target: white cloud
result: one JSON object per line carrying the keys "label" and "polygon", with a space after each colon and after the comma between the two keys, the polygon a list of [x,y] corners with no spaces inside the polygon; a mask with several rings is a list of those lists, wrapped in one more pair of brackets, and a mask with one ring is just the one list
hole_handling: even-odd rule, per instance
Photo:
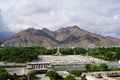
{"label": "white cloud", "polygon": [[120,1],[118,0],[8,0],[0,0],[0,8],[1,8],[3,12],[2,12],[5,19],[6,25],[9,26],[10,30],[14,31],[18,31],[31,27],[38,28],[42,29],[41,28],[45,27],[51,29],[51,30],[55,30],[61,27],[63,27],[73,25],[77,25],[84,29],[89,30],[89,31],[104,35],[106,34],[113,33],[117,35],[120,31],[120,16],[119,18],[120,10]]}

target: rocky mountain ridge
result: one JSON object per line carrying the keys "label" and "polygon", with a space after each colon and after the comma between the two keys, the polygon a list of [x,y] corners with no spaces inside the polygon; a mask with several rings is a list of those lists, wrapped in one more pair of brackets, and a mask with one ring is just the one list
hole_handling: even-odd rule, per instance
{"label": "rocky mountain ridge", "polygon": [[59,45],[66,46],[80,46],[78,47],[87,46],[109,46],[118,45],[117,41],[114,41],[112,40],[97,34],[89,32],[85,30],[81,29],[77,26],[73,26],[69,27],[61,28],[55,31],[51,31],[48,29],[44,28],[40,30],[38,30],[31,28],[28,29],[20,32],[15,35],[12,37],[2,42],[3,45],[8,46],[42,46],[46,47],[51,46],[55,46]]}

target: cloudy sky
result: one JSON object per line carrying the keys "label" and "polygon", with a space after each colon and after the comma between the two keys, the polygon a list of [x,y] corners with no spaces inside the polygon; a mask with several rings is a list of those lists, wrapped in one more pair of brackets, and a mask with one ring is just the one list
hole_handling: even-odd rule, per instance
{"label": "cloudy sky", "polygon": [[92,32],[95,33],[103,35],[108,35],[120,38],[120,0],[0,0],[0,30],[9,30],[14,32],[18,32],[24,29],[26,29],[32,27],[39,29],[45,27],[51,30],[55,30],[61,27],[71,26],[73,25],[77,25],[81,28]]}

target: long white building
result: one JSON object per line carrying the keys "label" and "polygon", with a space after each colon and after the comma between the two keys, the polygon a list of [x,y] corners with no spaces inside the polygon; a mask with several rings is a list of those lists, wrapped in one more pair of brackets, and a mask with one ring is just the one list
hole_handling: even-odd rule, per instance
{"label": "long white building", "polygon": [[27,63],[27,69],[32,70],[47,70],[51,68],[51,63],[49,62],[31,62]]}

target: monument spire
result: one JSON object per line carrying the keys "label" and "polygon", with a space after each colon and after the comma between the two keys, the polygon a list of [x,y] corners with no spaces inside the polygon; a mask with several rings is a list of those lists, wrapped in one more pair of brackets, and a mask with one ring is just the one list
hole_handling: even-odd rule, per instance
{"label": "monument spire", "polygon": [[57,46],[57,51],[56,55],[60,55],[59,56],[61,55],[59,46]]}

